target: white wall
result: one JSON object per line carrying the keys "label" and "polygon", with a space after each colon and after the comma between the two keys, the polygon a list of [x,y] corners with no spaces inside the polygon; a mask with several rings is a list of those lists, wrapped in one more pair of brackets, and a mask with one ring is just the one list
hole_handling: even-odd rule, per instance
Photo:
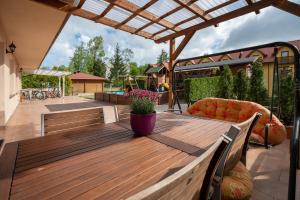
{"label": "white wall", "polygon": [[18,64],[16,58],[11,54],[6,54],[6,47],[12,42],[6,40],[6,34],[0,23],[0,126],[5,126],[5,125],[15,110],[18,104],[20,99],[19,94],[21,84],[20,83],[20,76]]}

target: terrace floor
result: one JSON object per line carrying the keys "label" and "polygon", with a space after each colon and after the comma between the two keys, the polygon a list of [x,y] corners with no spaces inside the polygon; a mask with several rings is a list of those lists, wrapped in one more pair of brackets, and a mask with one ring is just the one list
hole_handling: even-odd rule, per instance
{"label": "terrace floor", "polygon": [[[248,151],[247,160],[247,167],[251,172],[254,182],[254,190],[252,200],[283,200],[287,199],[289,163],[289,140],[286,140],[285,142],[268,150],[263,148],[253,147]],[[112,122],[114,117],[113,108],[111,104],[104,103],[73,96],[70,96],[58,99],[49,99],[42,101],[38,101],[24,102],[19,104],[16,110],[5,128],[0,128],[0,137],[4,138],[6,142],[21,140],[40,136],[40,114],[55,111],[65,110],[77,108],[93,107],[98,106],[103,106],[106,122]],[[298,184],[300,181],[300,173],[298,173],[297,180]],[[300,198],[300,187],[298,187],[297,194]],[[166,109],[166,106],[160,106],[160,110]]]}

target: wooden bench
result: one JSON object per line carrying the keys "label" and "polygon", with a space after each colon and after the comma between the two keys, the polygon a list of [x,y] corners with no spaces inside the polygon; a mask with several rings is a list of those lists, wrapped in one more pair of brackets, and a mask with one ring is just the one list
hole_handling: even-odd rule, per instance
{"label": "wooden bench", "polygon": [[225,153],[230,149],[232,142],[239,133],[240,129],[236,127],[232,126],[229,131],[231,136],[232,137],[224,136],[220,138],[206,151],[204,153],[189,164],[175,173],[152,186],[134,195],[126,200],[138,200],[175,199],[181,200],[182,199],[186,200],[199,199],[208,199],[210,195],[210,186],[212,182],[216,169]]}
{"label": "wooden bench", "polygon": [[76,110],[59,112],[54,112],[45,114],[41,114],[41,134],[42,136],[62,132],[81,127],[83,127],[97,124],[104,123],[104,119],[103,108],[96,107],[98,108],[92,108]]}

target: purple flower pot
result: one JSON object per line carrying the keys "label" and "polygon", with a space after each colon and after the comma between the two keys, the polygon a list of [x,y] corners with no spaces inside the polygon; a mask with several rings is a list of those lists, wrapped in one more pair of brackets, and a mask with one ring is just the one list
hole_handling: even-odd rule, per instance
{"label": "purple flower pot", "polygon": [[131,127],[136,136],[146,136],[152,133],[153,130],[155,126],[156,120],[156,112],[152,112],[154,113],[146,114],[137,114],[131,113],[130,119]]}

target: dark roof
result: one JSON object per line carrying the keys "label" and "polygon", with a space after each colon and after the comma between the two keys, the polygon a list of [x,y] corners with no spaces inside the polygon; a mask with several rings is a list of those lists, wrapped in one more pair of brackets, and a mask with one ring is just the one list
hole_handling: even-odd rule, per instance
{"label": "dark roof", "polygon": [[72,80],[90,80],[107,81],[107,79],[105,78],[92,75],[81,72],[76,72],[74,73],[68,77]]}
{"label": "dark roof", "polygon": [[152,67],[147,70],[146,73],[147,74],[155,73],[159,73],[162,68],[163,70],[163,66],[159,67]]}
{"label": "dark roof", "polygon": [[169,64],[168,62],[164,62],[161,64],[149,64],[149,66],[145,73],[147,74],[154,73],[158,73],[161,69],[166,68],[167,71],[171,71],[169,69]]}
{"label": "dark roof", "polygon": [[[258,51],[262,53],[263,57],[264,63],[273,63],[274,61],[274,48],[272,47],[267,47],[269,48],[254,49],[246,51],[228,54],[226,54],[215,56],[209,57],[209,54],[207,57],[203,56],[203,58],[209,58],[213,60],[215,62],[221,61],[222,57],[227,55],[230,59],[234,60],[244,58],[248,58],[253,51]],[[200,59],[196,59],[192,60],[188,60],[180,62],[179,65],[184,65],[197,64],[202,60]],[[294,45],[299,49],[300,49],[300,40],[293,40],[295,41],[290,41],[288,42]],[[151,67],[155,67],[155,65],[150,65]],[[166,65],[168,66],[167,62]]]}
{"label": "dark roof", "polygon": [[225,60],[217,62],[206,63],[193,65],[181,66],[176,66],[174,71],[176,72],[181,71],[201,70],[204,69],[214,68],[226,65],[232,66],[235,65],[243,64],[247,64],[255,62],[258,58],[259,57],[246,57],[248,58],[243,58],[232,60]]}

